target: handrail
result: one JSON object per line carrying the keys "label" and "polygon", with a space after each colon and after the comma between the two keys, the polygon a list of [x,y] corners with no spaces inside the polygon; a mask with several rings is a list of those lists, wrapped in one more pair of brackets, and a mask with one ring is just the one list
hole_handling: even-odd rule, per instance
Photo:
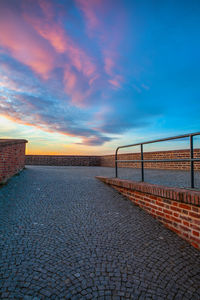
{"label": "handrail", "polygon": [[[191,184],[191,188],[194,188],[194,161],[200,161],[200,159],[198,158],[194,158],[193,143],[193,137],[199,135],[200,135],[200,132],[195,132],[197,133],[193,133],[176,136],[165,138],[138,143],[127,145],[117,147],[115,153],[115,173],[116,179],[118,176],[118,162],[141,162],[141,180],[143,183],[144,179],[144,162],[184,162],[189,161],[190,163],[190,170]],[[191,138],[190,139],[190,158],[188,159],[175,159],[155,160],[144,160],[143,157],[143,145],[153,143],[159,142],[166,141],[188,137]],[[118,150],[124,148],[133,147],[135,146],[140,146],[141,159],[139,160],[117,160]]]}

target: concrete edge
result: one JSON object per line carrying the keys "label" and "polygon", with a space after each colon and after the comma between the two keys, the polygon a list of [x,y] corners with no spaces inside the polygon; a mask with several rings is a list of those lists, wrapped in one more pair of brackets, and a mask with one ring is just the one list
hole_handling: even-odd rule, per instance
{"label": "concrete edge", "polygon": [[0,139],[0,147],[2,147],[10,145],[25,143],[28,143],[28,141],[24,139]]}

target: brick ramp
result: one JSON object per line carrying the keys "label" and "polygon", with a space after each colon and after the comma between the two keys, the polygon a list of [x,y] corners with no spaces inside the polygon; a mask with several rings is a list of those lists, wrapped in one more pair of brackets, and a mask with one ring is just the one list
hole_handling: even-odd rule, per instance
{"label": "brick ramp", "polygon": [[199,287],[200,277],[199,271],[200,259],[200,252],[161,224],[144,211],[133,204],[120,194],[95,178],[96,175],[108,175],[113,171],[109,168],[97,167],[55,167],[27,166],[25,171],[10,180],[7,185],[0,189],[0,247],[1,251],[0,260],[0,299],[67,299],[155,299],[200,299],[200,291]]}
{"label": "brick ramp", "polygon": [[200,191],[195,191],[177,188],[168,187],[152,184],[137,182],[115,178],[111,178],[98,176],[97,178],[103,182],[110,185],[115,189],[128,198],[135,204],[141,207],[161,222],[167,227],[189,242],[196,248],[200,249]]}

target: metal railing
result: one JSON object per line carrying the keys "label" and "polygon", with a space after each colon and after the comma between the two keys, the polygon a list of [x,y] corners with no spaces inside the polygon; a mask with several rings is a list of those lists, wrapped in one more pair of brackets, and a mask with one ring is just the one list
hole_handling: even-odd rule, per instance
{"label": "metal railing", "polygon": [[[141,164],[141,180],[143,183],[144,179],[144,162],[190,162],[190,172],[191,184],[191,188],[194,188],[194,162],[196,161],[200,161],[200,158],[194,158],[193,137],[199,135],[200,135],[200,132],[195,132],[197,133],[193,133],[177,136],[171,137],[155,140],[145,142],[121,146],[117,147],[115,154],[115,173],[116,179],[118,176],[118,165],[119,161],[120,163],[127,162],[125,163],[136,162],[134,163],[140,162]],[[155,160],[157,159],[151,159],[147,160],[143,159],[143,145],[147,144],[160,142],[165,141],[173,140],[178,139],[185,138],[189,136],[190,144],[190,158],[182,159],[161,159]],[[124,148],[133,147],[136,146],[140,146],[140,150],[141,158],[140,160],[117,160],[118,150]]]}

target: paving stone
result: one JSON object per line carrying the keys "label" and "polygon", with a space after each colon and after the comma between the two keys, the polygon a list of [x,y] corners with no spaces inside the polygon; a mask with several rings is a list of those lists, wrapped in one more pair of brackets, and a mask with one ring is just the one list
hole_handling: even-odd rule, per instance
{"label": "paving stone", "polygon": [[59,167],[30,166],[18,177],[14,177],[4,186],[0,188],[0,247],[2,254],[0,258],[0,299],[25,299],[30,300],[57,299],[144,299],[192,299],[196,300],[200,299],[199,277],[200,252],[193,248],[183,240],[160,224],[148,214],[135,206],[114,190],[95,179],[96,175],[110,176],[114,173],[112,168],[85,167]]}

